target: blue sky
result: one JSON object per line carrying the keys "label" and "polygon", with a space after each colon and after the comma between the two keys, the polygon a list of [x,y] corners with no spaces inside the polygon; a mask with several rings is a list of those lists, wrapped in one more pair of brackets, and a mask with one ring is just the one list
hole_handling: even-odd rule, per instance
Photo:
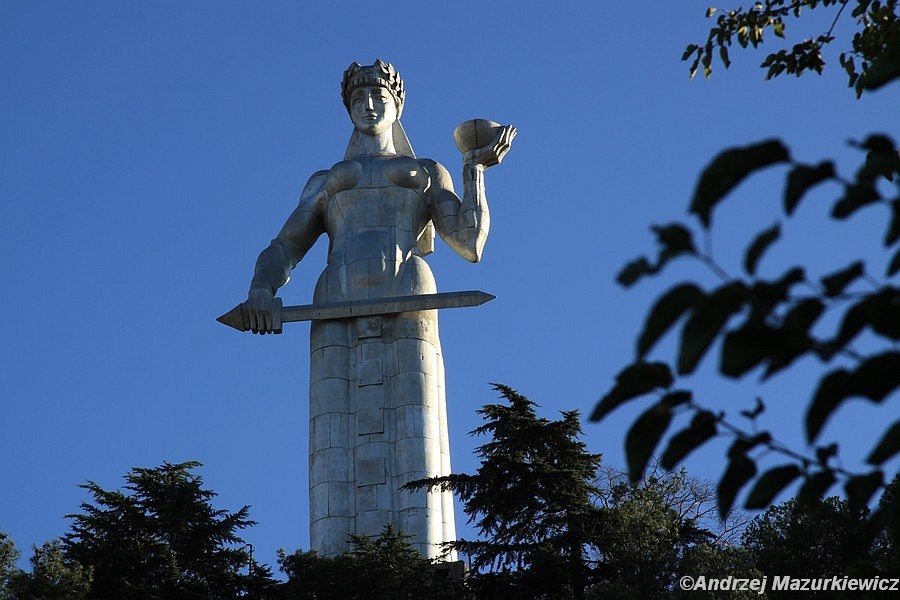
{"label": "blue sky", "polygon": [[[31,547],[67,532],[65,516],[89,498],[77,485],[89,480],[114,489],[131,467],[199,459],[207,487],[218,492],[217,506],[234,510],[247,503],[259,525],[246,533],[260,561],[274,564],[277,548],[307,548],[307,324],[289,324],[282,336],[243,336],[214,320],[244,298],[257,254],[277,232],[310,174],[341,160],[352,127],[339,98],[339,78],[349,62],[391,61],[405,78],[408,93],[403,122],[416,153],[447,165],[459,189],[461,160],[450,135],[459,122],[478,117],[517,125],[519,134],[505,162],[485,175],[493,225],[482,263],[470,265],[440,243],[430,261],[442,291],[481,289],[498,297],[486,306],[441,313],[454,471],[473,471],[477,408],[497,399],[490,382],[507,383],[537,402],[544,417],[575,408],[587,414],[629,360],[647,307],[673,278],[623,290],[613,280],[624,262],[654,249],[649,225],[683,219],[697,175],[718,150],[775,136],[786,139],[797,159],[812,162],[833,156],[849,176],[860,158],[845,142],[881,130],[900,138],[896,85],[856,101],[835,61],[825,75],[765,82],[757,66],[765,52],[735,52],[730,72],[719,67],[710,81],[688,79],[688,66],[679,60],[685,44],[705,38],[707,2],[605,3],[579,0],[565,3],[475,2],[450,3],[252,2],[5,2],[0,5],[0,234],[3,330],[0,340],[0,525],[28,557]],[[790,259],[834,269],[878,251],[887,213],[872,208],[846,233],[819,217],[837,191],[825,189],[785,226],[785,239],[761,262],[762,275],[778,273]],[[775,169],[746,183],[716,215],[716,256],[734,271],[753,233],[775,222],[783,172]],[[897,398],[876,409],[855,401],[844,407],[822,438],[840,437],[847,467],[858,466],[885,423],[897,418]],[[770,385],[766,425],[802,450],[800,419],[816,364],[805,362]],[[709,359],[692,379],[710,406],[735,411],[752,405],[754,382],[720,382]],[[640,405],[585,428],[585,440],[609,465],[623,467],[624,432]],[[308,303],[326,251],[323,239],[298,267],[281,294],[287,304]],[[721,443],[688,459],[690,473],[714,480],[722,473]],[[790,35],[818,34],[831,22],[825,18]],[[686,276],[697,268],[686,264],[675,269]]]}

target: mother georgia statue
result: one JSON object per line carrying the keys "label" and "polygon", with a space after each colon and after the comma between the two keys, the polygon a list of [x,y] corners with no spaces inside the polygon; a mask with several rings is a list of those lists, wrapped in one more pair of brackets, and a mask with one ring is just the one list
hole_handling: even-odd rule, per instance
{"label": "mother georgia statue", "polygon": [[[484,186],[484,170],[502,161],[517,131],[509,126],[454,133],[464,154],[462,199],[455,194],[449,171],[433,160],[416,158],[399,120],[406,99],[403,81],[392,66],[379,60],[367,67],[354,62],[344,73],[341,94],[354,128],[344,159],[329,169],[314,173],[300,195],[299,203],[273,241],[258,257],[245,307],[248,329],[263,334],[279,330],[275,291],[288,281],[291,271],[324,232],[329,240],[327,264],[315,287],[314,305],[437,293],[434,276],[423,257],[432,251],[434,230],[458,255],[471,262],[479,261],[489,231],[489,215]],[[441,555],[441,543],[456,539],[451,492],[399,489],[412,480],[450,474],[450,464],[443,367],[436,309],[429,309],[347,318],[314,320],[311,326],[309,420],[310,547],[326,557],[349,551],[349,534],[377,536],[387,524],[410,536],[414,547],[429,558]],[[475,148],[478,132],[486,143]]]}

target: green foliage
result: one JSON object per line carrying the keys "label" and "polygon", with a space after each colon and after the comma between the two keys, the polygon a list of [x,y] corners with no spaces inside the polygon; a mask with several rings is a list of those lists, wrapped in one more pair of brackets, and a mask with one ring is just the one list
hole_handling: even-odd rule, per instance
{"label": "green foliage", "polygon": [[[795,162],[785,146],[776,140],[723,151],[702,173],[689,211],[699,218],[701,232],[708,236],[714,228],[714,211],[739,182],[776,163],[787,167],[781,210],[788,219],[811,188],[828,182],[840,189],[829,216],[840,224],[867,207],[882,206],[888,213],[883,244],[890,266],[885,278],[879,278],[861,259],[816,278],[808,277],[806,267],[798,264],[769,279],[758,268],[767,251],[781,241],[783,235],[779,223],[756,234],[744,254],[743,274],[733,275],[693,245],[677,256],[693,259],[710,268],[722,283],[706,291],[692,281],[680,281],[653,304],[638,337],[635,362],[625,367],[591,414],[591,420],[602,420],[612,411],[645,395],[656,395],[656,401],[634,421],[624,440],[630,475],[636,481],[661,443],[664,467],[671,468],[715,436],[726,435],[734,438],[718,488],[719,511],[726,515],[744,488],[750,486],[743,506],[763,509],[792,484],[799,482],[802,502],[819,501],[835,483],[842,482],[851,506],[863,508],[884,485],[883,464],[900,454],[900,420],[888,425],[867,456],[872,469],[858,473],[845,470],[837,460],[837,443],[817,445],[811,457],[787,448],[757,426],[766,404],[758,398],[754,410],[740,412],[752,425],[748,428],[739,427],[723,412],[716,413],[700,404],[691,391],[676,389],[677,377],[692,374],[715,346],[721,348],[717,371],[726,378],[741,379],[756,371],[765,381],[805,357],[821,363],[821,378],[808,395],[805,428],[809,443],[818,444],[826,425],[851,398],[862,398],[880,405],[900,388],[900,289],[888,280],[897,270],[900,245],[900,188],[889,185],[900,177],[900,155],[893,140],[881,134],[852,145],[864,153],[863,162],[852,179],[840,178],[829,160],[811,166]],[[646,362],[654,346],[680,324],[680,334],[672,366],[665,362]],[[667,262],[661,261],[644,270],[633,269],[624,286],[663,272]],[[786,457],[787,463],[761,470],[757,461],[762,455],[774,452]],[[669,428],[686,414],[694,415],[688,425],[665,439]],[[693,235],[688,224],[667,225],[689,239]],[[661,240],[661,254],[669,256],[667,240]],[[863,331],[869,333],[864,344],[857,342]],[[629,263],[651,265],[646,258]]]}
{"label": "green foliage", "polygon": [[729,51],[735,41],[743,48],[757,47],[763,42],[767,32],[779,38],[785,39],[788,22],[800,20],[802,13],[816,9],[831,10],[833,15],[831,26],[824,32],[768,54],[760,66],[765,69],[767,80],[785,73],[798,76],[809,70],[821,74],[826,64],[822,54],[823,47],[835,41],[834,30],[841,20],[855,19],[856,30],[846,49],[840,53],[839,62],[847,74],[850,86],[855,88],[858,96],[867,91],[876,89],[900,77],[900,22],[896,0],[764,0],[747,8],[741,7],[731,10],[707,9],[706,17],[716,19],[704,43],[688,45],[682,57],[684,61],[691,60],[690,75],[693,78],[702,65],[705,78],[710,76],[715,55],[727,69],[731,63]]}
{"label": "green foliage", "polygon": [[[801,573],[806,577],[832,577],[836,574],[867,574],[873,557],[874,546],[860,533],[866,529],[868,513],[867,508],[854,508],[846,501],[833,496],[802,506],[795,498],[771,507],[749,523],[742,537],[742,545],[751,553],[755,565],[767,576]],[[769,597],[779,597],[778,593],[773,591]],[[882,571],[882,575],[887,576],[891,571]]]}
{"label": "green foliage", "polygon": [[239,531],[255,524],[248,517],[249,508],[245,506],[234,513],[212,507],[215,492],[203,489],[201,477],[191,472],[201,464],[194,462],[171,464],[166,462],[154,469],[136,468],[126,475],[124,491],[106,491],[93,481],[81,486],[91,494],[94,502],[81,504],[82,513],[71,515],[72,529],[63,539],[62,549],[66,564],[79,564],[91,569],[93,574],[90,598],[235,598],[260,591],[270,583],[268,569],[255,563],[247,551],[248,545],[238,536]]}
{"label": "green foliage", "polygon": [[339,598],[343,600],[362,600],[372,598],[388,600],[463,598],[462,564],[437,564],[422,557],[410,544],[408,538],[388,525],[377,538],[352,536],[352,552],[332,558],[320,557],[315,551],[299,552],[288,555],[280,550],[278,561],[280,568],[288,577],[288,581],[280,586],[276,598],[299,600],[322,598]]}
{"label": "green foliage", "polygon": [[[754,579],[762,578],[763,574],[755,565],[752,554],[746,549],[740,546],[723,546],[707,543],[693,546],[686,549],[680,565],[679,574],[690,575],[696,581],[699,576],[710,577],[710,574],[731,574],[735,577]],[[677,589],[669,597],[678,599],[695,600],[706,598],[710,600],[720,600],[723,596],[720,591],[706,590],[685,590]],[[748,590],[733,590],[725,596],[730,600],[749,600],[762,598],[758,591]]]}
{"label": "green foliage", "polygon": [[[876,530],[871,551],[874,561],[874,572],[900,576],[900,527],[896,522],[888,519],[878,522],[874,519],[869,523],[868,531]],[[878,513],[883,516],[896,514],[900,509],[900,474],[898,474],[887,487],[879,500]]]}
{"label": "green foliage", "polygon": [[20,570],[15,566],[19,558],[20,554],[13,541],[5,532],[0,531],[0,599],[11,597],[9,586],[10,581]]}
{"label": "green foliage", "polygon": [[[464,510],[478,530],[479,539],[454,541],[450,546],[470,558],[473,571],[465,584],[473,598],[554,599],[621,597],[646,598],[669,597],[676,587],[676,575],[688,568],[702,568],[702,560],[729,561],[728,542],[738,526],[729,516],[724,525],[719,521],[712,487],[687,477],[684,471],[676,474],[656,471],[634,483],[626,475],[612,469],[600,470],[600,456],[588,453],[580,439],[581,433],[577,412],[563,412],[561,420],[553,421],[536,416],[534,403],[507,386],[495,385],[508,404],[489,404],[479,411],[486,422],[471,434],[490,436],[490,440],[476,449],[482,463],[476,474],[456,474],[413,482],[409,488],[438,487],[452,490],[463,500]],[[639,364],[619,376],[620,390],[607,400],[610,406],[671,383],[669,372],[652,364]],[[667,411],[689,399],[681,392],[673,391],[634,428],[635,443],[655,433],[667,419]],[[710,421],[701,416],[696,419],[697,436],[707,435]],[[736,557],[733,572],[745,572]]]}
{"label": "green foliage", "polygon": [[414,489],[441,487],[452,490],[463,500],[464,510],[482,538],[478,540],[457,540],[451,544],[452,549],[469,556],[474,572],[492,571],[502,573],[503,577],[528,586],[536,598],[583,598],[592,574],[586,556],[597,542],[595,533],[600,513],[590,500],[597,490],[592,484],[601,456],[588,453],[585,444],[579,440],[581,428],[577,411],[563,412],[561,420],[553,421],[538,417],[534,410],[535,404],[508,386],[494,385],[508,404],[488,404],[478,411],[486,422],[471,435],[488,435],[492,438],[475,450],[482,463],[475,475],[455,474],[412,482],[408,487]]}
{"label": "green foliage", "polygon": [[[627,477],[613,470],[604,473],[603,502],[607,512],[600,535],[601,545],[600,568],[603,578],[593,589],[591,598],[631,598],[638,599],[671,598],[678,588],[677,576],[717,572],[727,572],[740,577],[751,577],[757,575],[745,551],[730,545],[728,541],[744,524],[743,516],[720,523],[715,508],[715,492],[707,483],[688,477],[684,470],[666,472],[654,467],[638,482],[634,483]],[[707,570],[720,567],[727,570],[721,571]]]}
{"label": "green foliage", "polygon": [[92,568],[86,568],[65,556],[61,544],[58,540],[46,543],[35,549],[30,561],[31,573],[19,572],[11,578],[9,587],[10,591],[9,598],[17,600],[85,600],[90,597],[92,582]]}

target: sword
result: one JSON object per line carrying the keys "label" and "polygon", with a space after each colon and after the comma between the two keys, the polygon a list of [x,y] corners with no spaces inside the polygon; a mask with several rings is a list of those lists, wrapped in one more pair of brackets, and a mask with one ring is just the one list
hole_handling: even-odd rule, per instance
{"label": "sword", "polygon": [[[370,300],[362,300],[291,306],[283,306],[280,298],[273,298],[273,333],[281,333],[281,324],[285,322],[347,318],[425,310],[477,306],[492,300],[496,296],[480,291],[461,291],[392,297]],[[242,303],[216,319],[217,321],[241,331],[249,331],[249,321],[247,307]]]}

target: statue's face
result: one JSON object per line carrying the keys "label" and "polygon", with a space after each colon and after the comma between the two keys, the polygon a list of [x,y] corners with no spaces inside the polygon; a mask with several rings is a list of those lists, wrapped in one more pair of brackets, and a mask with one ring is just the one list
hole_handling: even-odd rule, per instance
{"label": "statue's face", "polygon": [[392,96],[383,86],[361,86],[351,91],[350,104],[350,115],[356,129],[361,133],[369,135],[376,135],[387,131],[397,119],[397,108]]}

